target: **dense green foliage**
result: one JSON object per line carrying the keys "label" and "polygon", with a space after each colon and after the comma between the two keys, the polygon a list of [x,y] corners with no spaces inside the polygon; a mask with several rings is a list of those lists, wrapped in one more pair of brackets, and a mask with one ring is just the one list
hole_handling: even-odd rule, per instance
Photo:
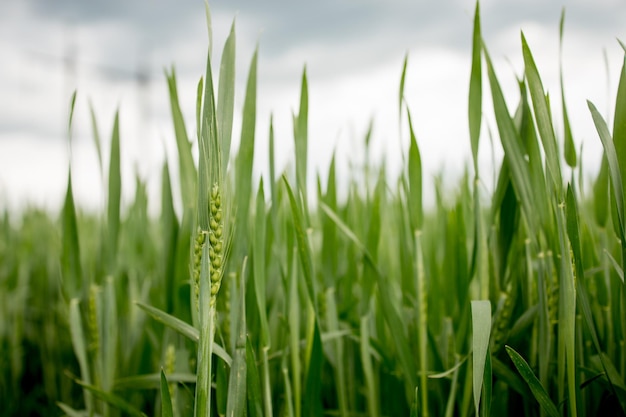
{"label": "dense green foliage", "polygon": [[[403,95],[406,60],[400,81],[399,112],[407,124],[408,147],[403,175],[389,185],[384,166],[352,171],[350,178],[336,178],[334,158],[323,183],[317,179],[317,195],[307,195],[308,91],[306,71],[302,77],[300,106],[294,118],[295,171],[275,176],[273,131],[270,127],[270,179],[253,184],[252,165],[256,118],[256,51],[250,65],[237,156],[229,162],[234,100],[235,30],[233,26],[223,53],[216,85],[210,52],[205,75],[198,85],[196,132],[188,134],[179,105],[174,72],[167,75],[178,154],[178,175],[172,176],[167,162],[163,167],[160,218],[149,217],[146,187],[138,178],[134,201],[127,207],[121,207],[120,136],[116,114],[109,153],[106,207],[99,216],[83,214],[74,204],[71,173],[60,217],[30,209],[18,217],[5,212],[0,222],[0,399],[2,415],[116,415],[341,416],[496,416],[623,415],[626,408],[626,289],[623,276],[626,253],[625,187],[626,167],[626,67],[622,67],[612,130],[590,102],[589,109],[606,153],[592,187],[583,182],[562,92],[563,120],[555,120],[530,49],[522,34],[525,77],[519,81],[520,101],[515,109],[508,109],[481,33],[477,6],[473,32],[468,112],[473,168],[451,193],[437,184],[434,210],[423,209],[421,156],[411,116]],[[494,133],[504,150],[494,195],[485,194],[477,159],[484,100],[492,102],[497,128]],[[94,137],[100,160],[104,152],[94,115]],[[189,136],[196,137],[200,160],[194,164]],[[337,193],[339,181],[349,186],[345,199]],[[488,82],[490,94],[483,96],[483,81]]]}

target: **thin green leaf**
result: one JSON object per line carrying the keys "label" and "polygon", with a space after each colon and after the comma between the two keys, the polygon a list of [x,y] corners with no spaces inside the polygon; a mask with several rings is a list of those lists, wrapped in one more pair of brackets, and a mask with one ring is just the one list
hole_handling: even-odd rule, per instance
{"label": "thin green leaf", "polygon": [[488,353],[489,343],[491,328],[491,305],[489,301],[483,300],[477,301],[471,301],[472,321],[472,327],[473,331],[472,342],[473,358],[472,362],[473,378],[473,391],[476,415],[479,415],[479,409],[481,394],[483,387],[483,376],[485,372],[485,365]]}
{"label": "thin green leaf", "polygon": [[468,107],[469,132],[470,134],[471,148],[475,174],[478,178],[478,153],[482,114],[482,62],[481,58],[482,54],[482,38],[481,31],[479,2],[477,0],[475,10],[473,27],[472,48],[472,61],[470,79]]}
{"label": "thin green leaf", "polygon": [[626,234],[625,230],[624,215],[624,194],[623,181],[616,149],[616,145],[612,139],[607,126],[604,120],[594,105],[589,101],[587,101],[588,106],[601,141],[604,148],[604,153],[607,159],[609,173],[614,194],[614,198],[617,208],[620,236],[622,243],[623,253],[626,243],[624,239]]}
{"label": "thin green leaf", "polygon": [[246,345],[246,336],[247,330],[246,321],[245,298],[245,288],[246,258],[244,258],[242,269],[239,275],[239,303],[240,310],[238,314],[239,319],[236,327],[238,335],[236,341],[235,351],[228,384],[228,393],[226,415],[228,417],[241,417],[245,415],[246,409],[247,387]]}
{"label": "thin green leaf", "polygon": [[131,416],[142,417],[146,417],[146,415],[128,402],[119,396],[103,390],[95,386],[79,380],[75,381],[83,387],[91,392],[94,396],[103,400],[108,404],[122,411]]}
{"label": "thin green leaf", "polygon": [[532,54],[524,36],[522,32],[521,36],[522,42],[522,48],[525,65],[525,71],[534,111],[535,117],[545,153],[547,167],[556,190],[560,192],[563,183],[560,168],[555,135],[550,115],[550,111],[540,76],[533,58]]}
{"label": "thin green leaf", "polygon": [[293,192],[288,182],[286,177],[283,176],[283,181],[288,194],[295,230],[299,256],[304,276],[309,298],[314,307],[316,304],[316,295],[314,283],[314,272],[309,241],[305,231],[303,219],[301,212]]}
{"label": "thin green leaf", "polygon": [[307,163],[308,141],[308,87],[306,67],[303,70],[301,82],[300,103],[298,115],[294,120],[294,130],[296,165],[296,183],[298,192],[303,196],[306,208],[308,203],[307,194]]}
{"label": "thin green leaf", "polygon": [[561,101],[563,117],[564,137],[564,153],[565,159],[568,165],[573,168],[577,165],[577,157],[568,113],[566,103],[563,76],[562,58],[563,40],[563,33],[565,17],[565,7],[562,10],[559,26],[559,72],[561,96]]}
{"label": "thin green leaf", "polygon": [[[137,301],[135,304],[146,312],[156,320],[173,329],[194,342],[198,342],[201,333],[195,328],[187,323],[163,311],[156,308]],[[223,347],[216,343],[214,343],[213,348],[214,353],[227,363],[230,367],[232,363],[232,357],[225,351]]]}
{"label": "thin green leaf", "polygon": [[168,382],[163,369],[161,370],[160,379],[161,405],[161,413],[162,417],[173,417],[173,413],[172,402]]}
{"label": "thin green leaf", "polygon": [[221,157],[222,177],[225,177],[227,167],[230,155],[232,128],[233,120],[235,85],[235,46],[236,42],[235,27],[235,22],[233,19],[229,35],[223,48],[220,66],[217,108],[218,139],[221,145]]}
{"label": "thin green leaf", "polygon": [[[131,376],[117,379],[115,382],[113,387],[114,391],[123,391],[137,389],[153,389],[158,390],[161,386],[161,373],[152,373],[150,374],[144,374]],[[189,373],[172,373],[167,377],[168,383],[179,383],[192,384],[196,382],[196,375]]]}
{"label": "thin green leaf", "polygon": [[422,168],[421,157],[412,125],[410,113],[407,108],[407,115],[409,124],[410,136],[409,161],[408,169],[409,179],[409,206],[411,223],[411,227],[413,231],[421,229],[423,221],[422,190]]}
{"label": "thin green leaf", "polygon": [[557,408],[550,398],[548,394],[537,378],[528,364],[514,349],[508,346],[504,346],[507,352],[521,376],[525,380],[534,396],[544,411],[551,417],[560,417],[560,414]]}
{"label": "thin green leaf", "polygon": [[[72,344],[79,366],[82,379],[88,383],[91,383],[91,374],[89,365],[87,359],[86,340],[84,335],[79,306],[79,301],[76,297],[70,300],[69,309],[69,315],[70,333]],[[93,399],[89,392],[85,390],[84,395],[87,410],[90,412],[93,410]]]}
{"label": "thin green leaf", "polygon": [[111,140],[108,188],[107,223],[108,236],[107,241],[109,272],[113,272],[113,267],[116,257],[119,238],[119,232],[121,220],[120,217],[121,195],[121,186],[120,142],[119,127],[119,112],[116,112]]}

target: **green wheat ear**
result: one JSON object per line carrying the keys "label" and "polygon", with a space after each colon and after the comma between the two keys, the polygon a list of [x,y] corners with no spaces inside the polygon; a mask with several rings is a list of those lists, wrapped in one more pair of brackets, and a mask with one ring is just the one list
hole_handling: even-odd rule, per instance
{"label": "green wheat ear", "polygon": [[213,307],[216,305],[217,295],[220,288],[224,270],[224,219],[222,207],[222,195],[218,183],[214,183],[210,193],[209,204],[209,262],[209,272],[211,288],[210,297],[210,306]]}

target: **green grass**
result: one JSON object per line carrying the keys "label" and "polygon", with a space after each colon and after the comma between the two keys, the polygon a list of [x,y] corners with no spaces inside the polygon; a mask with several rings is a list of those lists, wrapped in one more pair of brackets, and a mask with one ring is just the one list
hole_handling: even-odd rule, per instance
{"label": "green grass", "polygon": [[[437,180],[434,208],[424,209],[420,138],[404,96],[407,62],[403,64],[399,92],[399,123],[408,125],[403,174],[389,183],[385,166],[367,165],[374,180],[364,190],[360,171],[338,179],[333,158],[327,174],[317,176],[317,195],[310,195],[308,157],[308,77],[303,70],[299,110],[294,116],[294,172],[275,172],[273,124],[268,132],[256,132],[257,51],[251,60],[244,100],[240,146],[234,158],[229,160],[234,106],[235,30],[232,26],[218,66],[208,51],[206,73],[198,84],[196,131],[187,133],[178,101],[175,71],[167,73],[179,171],[175,177],[163,162],[161,214],[150,218],[145,184],[137,178],[135,199],[126,207],[121,205],[120,136],[117,113],[109,150],[103,148],[95,112],[90,113],[99,162],[108,151],[110,166],[100,168],[108,186],[105,210],[89,216],[74,204],[71,169],[63,207],[59,216],[31,208],[16,216],[5,211],[0,221],[0,401],[3,415],[294,416],[545,416],[624,415],[626,410],[626,290],[623,273],[626,256],[626,224],[624,206],[626,163],[626,66],[622,66],[612,127],[590,102],[589,110],[605,152],[600,171],[590,184],[580,182],[582,155],[576,155],[562,78],[559,96],[564,118],[555,118],[529,45],[522,34],[520,46],[526,76],[519,81],[520,99],[515,109],[508,108],[482,34],[477,5],[472,36],[467,122],[471,147],[471,166],[454,190],[443,189]],[[489,126],[505,153],[498,165],[496,188],[490,196],[484,190],[478,159],[485,101],[492,103],[494,126]],[[269,134],[270,176],[254,184],[252,172],[256,136]],[[198,143],[199,161],[193,161],[191,137]],[[338,184],[347,184],[346,198],[338,196]],[[562,15],[559,39],[564,43]],[[369,132],[362,145],[369,147]]]}

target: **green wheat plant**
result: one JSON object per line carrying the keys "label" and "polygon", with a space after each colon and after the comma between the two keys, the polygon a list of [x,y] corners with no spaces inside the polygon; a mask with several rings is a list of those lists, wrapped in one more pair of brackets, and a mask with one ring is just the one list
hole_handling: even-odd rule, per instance
{"label": "green wheat plant", "polygon": [[[277,138],[271,117],[268,132],[257,132],[257,69],[261,55],[258,46],[251,57],[244,96],[238,149],[231,148],[235,108],[236,30],[233,22],[220,57],[213,56],[210,9],[205,7],[209,34],[205,72],[197,84],[194,132],[190,132],[180,105],[175,69],[165,72],[177,154],[162,165],[160,214],[149,214],[146,182],[136,176],[134,199],[123,201],[121,113],[115,114],[109,135],[103,135],[96,108],[88,107],[105,199],[98,213],[85,212],[74,200],[71,163],[64,201],[59,214],[30,207],[17,214],[4,209],[0,222],[0,415],[134,416],[371,417],[396,416],[559,416],[626,415],[626,216],[626,59],[621,66],[614,107],[608,115],[586,103],[604,152],[601,161],[587,161],[575,145],[579,135],[570,123],[562,57],[557,57],[560,92],[548,94],[528,40],[521,34],[518,52],[523,59],[523,73],[517,78],[518,100],[511,107],[482,33],[480,8],[477,3],[468,43],[472,61],[468,70],[467,121],[471,150],[466,169],[454,187],[445,187],[442,175],[430,179],[424,175],[421,127],[405,96],[405,83],[414,75],[407,55],[401,65],[397,105],[399,133],[405,148],[401,175],[391,179],[381,156],[339,175],[339,156],[334,154],[326,173],[312,171],[308,151],[316,142],[309,134],[309,89],[316,85],[303,68],[298,106],[293,115],[293,163],[279,172],[276,161]],[[487,136],[504,152],[496,159],[494,191],[484,186],[490,174],[477,158]],[[253,177],[256,138],[267,134],[269,176]],[[84,105],[82,91],[71,98],[68,134],[71,155],[73,108]],[[423,186],[433,180],[436,194],[431,205],[423,199]],[[362,146],[369,156],[374,123],[368,125]],[[564,13],[557,27],[560,45],[566,42]],[[601,166],[591,177],[583,163]]]}

